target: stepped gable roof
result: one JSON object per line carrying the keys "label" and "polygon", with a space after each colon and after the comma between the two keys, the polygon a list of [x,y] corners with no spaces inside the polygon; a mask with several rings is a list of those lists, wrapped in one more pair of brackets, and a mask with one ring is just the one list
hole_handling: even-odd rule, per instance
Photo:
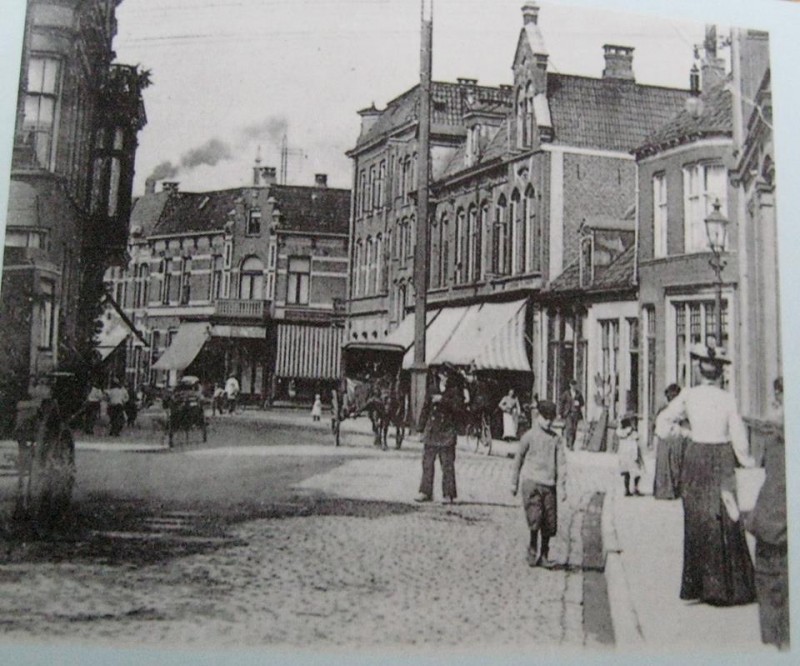
{"label": "stepped gable roof", "polygon": [[129,226],[130,230],[138,229],[144,236],[150,233],[158,222],[168,199],[170,193],[166,191],[162,191],[157,193],[146,194],[137,198],[134,202],[130,217]]}
{"label": "stepped gable roof", "polygon": [[634,151],[638,157],[656,153],[668,147],[707,137],[718,136],[731,137],[733,129],[732,104],[732,94],[728,87],[730,79],[726,78],[699,96],[701,107],[700,113],[693,113],[685,106],[670,119],[649,135]]}
{"label": "stepped gable roof", "polygon": [[243,194],[244,187],[226,190],[197,193],[179,191],[170,193],[158,222],[152,230],[152,235],[163,235],[198,232],[217,231],[223,230],[231,212],[236,210],[237,205]]}
{"label": "stepped gable roof", "polygon": [[[432,82],[431,87],[431,125],[463,126],[463,116],[466,110],[466,91],[471,91],[482,106],[491,106],[492,102],[505,102],[510,99],[511,89],[476,85],[468,86],[460,83],[440,82]],[[357,140],[356,148],[366,144],[375,139],[417,119],[418,95],[419,85],[415,85],[403,94],[387,103],[386,107],[370,129]]]}
{"label": "stepped gable roof", "polygon": [[311,186],[272,185],[269,192],[276,201],[275,207],[281,212],[280,229],[296,231],[349,234],[350,198],[350,190]]}
{"label": "stepped gable roof", "polygon": [[646,85],[615,79],[604,79],[562,74],[548,73],[547,92],[554,134],[553,143],[588,148],[629,151],[640,145],[653,129],[664,124],[684,106],[689,91],[677,89]]}
{"label": "stepped gable roof", "polygon": [[580,259],[573,261],[551,282],[547,291],[551,293],[558,293],[578,291],[592,292],[609,291],[628,288],[633,285],[635,262],[635,246],[631,245],[625,250],[607,266],[596,266],[594,270],[594,279],[591,284],[584,287],[580,287]]}

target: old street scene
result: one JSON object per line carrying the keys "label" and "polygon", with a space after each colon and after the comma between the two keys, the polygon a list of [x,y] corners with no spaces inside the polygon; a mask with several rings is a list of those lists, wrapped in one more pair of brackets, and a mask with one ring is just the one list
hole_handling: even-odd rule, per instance
{"label": "old street scene", "polygon": [[38,643],[169,648],[474,649],[569,655],[638,650],[648,654],[751,653],[758,659],[789,649],[788,565],[777,225],[769,33],[715,21],[705,23],[516,0],[492,3],[301,0],[292,3],[167,0],[19,0],[25,7],[0,299],[0,645]]}

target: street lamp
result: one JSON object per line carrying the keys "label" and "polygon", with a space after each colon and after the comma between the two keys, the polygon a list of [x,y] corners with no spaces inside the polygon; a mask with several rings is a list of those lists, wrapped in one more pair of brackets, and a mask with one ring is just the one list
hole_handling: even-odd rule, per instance
{"label": "street lamp", "polygon": [[722,347],[722,271],[727,263],[722,254],[725,249],[728,226],[731,222],[720,212],[721,204],[717,198],[712,205],[713,209],[704,221],[712,255],[709,262],[715,274],[716,282],[715,306],[716,310],[716,345]]}

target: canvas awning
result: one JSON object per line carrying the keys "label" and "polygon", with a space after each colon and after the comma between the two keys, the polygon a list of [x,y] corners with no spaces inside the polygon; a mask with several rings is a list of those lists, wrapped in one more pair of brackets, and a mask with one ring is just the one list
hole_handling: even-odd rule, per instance
{"label": "canvas awning", "polygon": [[523,370],[531,371],[524,345],[524,318],[526,301],[524,300],[505,303],[484,303],[471,306],[463,317],[458,327],[446,344],[430,362],[433,366],[447,363],[462,366],[480,362],[479,369]]}
{"label": "canvas awning", "polygon": [[189,366],[196,357],[210,336],[210,328],[208,322],[182,322],[171,344],[158,360],[152,367],[158,370],[182,370]]}
{"label": "canvas awning", "polygon": [[102,361],[107,358],[125,341],[130,333],[128,327],[120,323],[102,331],[98,336],[98,344],[97,349]]}
{"label": "canvas awning", "polygon": [[279,377],[322,379],[337,379],[340,375],[340,361],[344,330],[338,327],[291,324],[279,324],[277,336],[277,353],[275,374]]}
{"label": "canvas awning", "polygon": [[[526,350],[525,329],[526,299],[505,303],[486,303],[427,311],[426,348],[426,363],[430,365],[450,364],[464,366],[474,362],[479,369],[512,370],[530,372],[531,368]],[[407,369],[413,365],[414,355],[414,314],[405,318],[397,328],[383,342],[404,346],[406,350],[402,368]]]}

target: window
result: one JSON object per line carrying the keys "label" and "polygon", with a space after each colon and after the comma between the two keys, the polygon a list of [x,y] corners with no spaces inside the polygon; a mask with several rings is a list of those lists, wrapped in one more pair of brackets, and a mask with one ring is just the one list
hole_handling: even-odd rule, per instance
{"label": "window", "polygon": [[408,219],[408,227],[406,237],[406,256],[409,258],[413,258],[414,252],[416,245],[416,236],[415,219],[413,215]]}
{"label": "window", "polygon": [[372,264],[375,272],[374,275],[374,293],[376,294],[381,293],[383,267],[383,243],[382,236],[378,235],[375,241],[374,256]]}
{"label": "window", "polygon": [[646,353],[647,357],[646,364],[646,391],[648,408],[648,412],[652,417],[655,413],[656,405],[656,318],[655,307],[652,305],[646,305],[643,310],[646,334]]}
{"label": "window", "polygon": [[247,235],[259,235],[261,232],[261,221],[262,215],[261,211],[257,209],[252,209],[249,213],[247,224]]}
{"label": "window", "polygon": [[533,188],[529,186],[526,191],[525,200],[524,216],[525,232],[525,268],[526,272],[539,271],[540,267],[538,251],[540,246],[540,240],[538,237],[538,228],[536,221],[535,192]]}
{"label": "window", "polygon": [[367,210],[377,207],[377,189],[376,168],[374,165],[370,167],[369,176],[369,190],[367,204]]}
{"label": "window", "polygon": [[601,374],[607,391],[611,391],[606,395],[609,416],[613,421],[617,416],[619,377],[619,320],[614,319],[610,320],[599,320],[601,332]]}
{"label": "window", "polygon": [[217,300],[222,297],[223,267],[223,261],[221,256],[215,255],[212,259],[212,277],[210,284],[211,294],[210,292],[209,300]]}
{"label": "window", "polygon": [[180,304],[188,304],[191,297],[191,258],[184,258],[181,265],[181,281]]}
{"label": "window", "polygon": [[443,213],[440,223],[439,267],[439,286],[446,286],[448,283],[449,251],[450,245],[449,232],[449,222],[446,215]]}
{"label": "window", "polygon": [[375,262],[374,252],[375,248],[373,239],[368,236],[366,245],[365,268],[366,273],[365,278],[364,291],[365,295],[373,294]]}
{"label": "window", "polygon": [[685,252],[702,252],[710,249],[704,220],[712,210],[713,204],[718,198],[721,204],[720,213],[727,215],[726,197],[727,189],[727,173],[725,167],[719,164],[705,164],[701,163],[687,166],[683,170],[684,182],[684,228]]}
{"label": "window", "polygon": [[361,265],[362,243],[360,239],[356,244],[353,255],[353,264],[351,268],[351,272],[353,281],[352,293],[354,297],[360,296],[360,279]]}
{"label": "window", "polygon": [[359,214],[363,214],[366,210],[366,200],[368,192],[367,189],[367,174],[365,169],[362,169],[360,175],[359,186],[358,209]]}
{"label": "window", "polygon": [[23,127],[32,144],[38,164],[43,168],[52,169],[54,165],[55,141],[57,134],[57,122],[60,69],[60,61],[54,58],[34,56],[30,58],[28,70],[28,81],[24,111],[25,115]]}
{"label": "window", "polygon": [[386,161],[382,160],[379,165],[378,186],[378,200],[376,206],[379,207],[383,207],[386,200]]}
{"label": "window", "polygon": [[511,212],[512,235],[511,242],[508,246],[508,265],[511,274],[519,274],[522,270],[522,262],[524,246],[523,233],[523,221],[520,216],[520,192],[516,190],[512,193]]}
{"label": "window", "polygon": [[289,261],[287,287],[287,303],[291,304],[306,305],[309,303],[310,270],[311,259],[307,257],[290,257]]}
{"label": "window", "polygon": [[547,371],[547,395],[557,402],[562,392],[567,388],[569,380],[574,378],[578,381],[580,390],[585,391],[586,353],[588,343],[584,335],[584,326],[585,310],[581,308],[571,309],[566,308],[562,310],[552,310],[547,313],[547,342],[548,348]]}
{"label": "window", "polygon": [[5,237],[5,247],[12,247],[49,249],[49,238],[48,231],[43,229],[39,230],[22,229],[18,228],[12,229],[8,228]]}
{"label": "window", "polygon": [[162,283],[161,296],[161,304],[169,304],[170,300],[170,293],[172,277],[171,272],[171,259],[164,259],[161,264]]}
{"label": "window", "polygon": [[580,280],[580,287],[586,287],[590,286],[593,280],[593,242],[591,237],[584,237],[581,242]]}
{"label": "window", "polygon": [[640,347],[639,324],[638,318],[628,318],[626,321],[628,329],[629,341],[628,339],[629,359],[629,379],[628,384],[629,388],[626,403],[626,412],[639,413],[639,351]]}
{"label": "window", "polygon": [[468,254],[468,279],[472,282],[476,282],[480,279],[481,265],[481,227],[478,218],[478,212],[476,206],[471,206],[469,212],[469,237],[468,241],[469,245]]}
{"label": "window", "polygon": [[[674,302],[673,306],[675,315],[675,335],[674,348],[676,364],[676,370],[675,381],[682,386],[692,386],[698,384],[697,363],[690,357],[689,350],[693,344],[707,344],[712,339],[716,340],[716,309],[714,300],[709,301],[696,301]],[[722,341],[717,345],[729,349],[729,328],[727,303],[723,298],[722,305]]]}
{"label": "window", "polygon": [[49,280],[41,280],[39,285],[40,291],[40,301],[38,307],[39,341],[38,345],[40,349],[47,350],[51,350],[53,346],[55,319],[54,297],[55,291],[55,286],[53,281]]}
{"label": "window", "polygon": [[654,208],[653,217],[654,221],[653,228],[653,254],[654,258],[664,257],[668,255],[667,242],[667,229],[668,225],[667,204],[667,195],[666,178],[664,172],[653,176],[653,200]]}
{"label": "window", "polygon": [[264,300],[264,269],[263,264],[259,258],[255,257],[248,257],[242,264],[240,271],[240,281],[239,298],[246,300]]}
{"label": "window", "polygon": [[463,208],[456,213],[455,244],[455,283],[460,284],[465,281],[466,273],[466,255],[467,235],[465,215]]}
{"label": "window", "polygon": [[495,220],[496,246],[493,252],[494,272],[498,274],[503,275],[507,273],[506,262],[506,245],[509,243],[508,230],[507,205],[505,196],[501,195],[498,200],[495,210]]}

